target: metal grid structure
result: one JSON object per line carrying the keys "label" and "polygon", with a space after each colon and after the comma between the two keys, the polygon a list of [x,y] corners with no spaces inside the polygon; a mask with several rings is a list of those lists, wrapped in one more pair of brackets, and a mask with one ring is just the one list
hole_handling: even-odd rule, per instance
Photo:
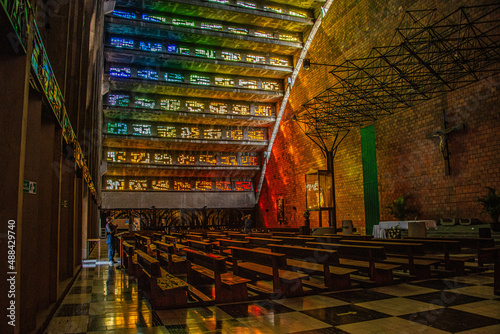
{"label": "metal grid structure", "polygon": [[304,104],[305,112],[294,117],[306,134],[317,144],[324,149],[324,142],[356,128],[371,124],[378,119],[403,109],[495,74],[500,73],[500,4],[463,7],[443,18],[436,9],[408,11],[399,26],[389,46],[374,47],[367,57],[350,60],[335,66],[330,73],[338,80],[336,84],[325,90]]}

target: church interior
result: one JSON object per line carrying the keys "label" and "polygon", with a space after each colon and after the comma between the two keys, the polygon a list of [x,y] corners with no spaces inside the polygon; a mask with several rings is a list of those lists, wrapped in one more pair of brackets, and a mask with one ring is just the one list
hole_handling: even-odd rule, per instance
{"label": "church interior", "polygon": [[2,333],[472,333],[500,333],[500,3],[491,0],[69,0],[0,0],[0,128],[3,133],[0,148],[0,232]]}

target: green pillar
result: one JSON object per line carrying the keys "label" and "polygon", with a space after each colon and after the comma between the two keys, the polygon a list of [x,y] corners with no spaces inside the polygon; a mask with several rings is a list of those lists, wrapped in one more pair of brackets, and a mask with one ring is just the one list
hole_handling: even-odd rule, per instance
{"label": "green pillar", "polygon": [[361,129],[360,133],[361,135],[361,145],[362,155],[363,175],[364,197],[366,234],[373,234],[373,226],[378,224],[380,220],[378,184],[375,137],[374,125],[372,125]]}

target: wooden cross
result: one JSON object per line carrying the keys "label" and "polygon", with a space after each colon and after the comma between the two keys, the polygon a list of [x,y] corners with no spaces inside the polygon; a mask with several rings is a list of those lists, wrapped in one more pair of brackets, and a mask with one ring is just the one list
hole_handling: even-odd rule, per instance
{"label": "wooden cross", "polygon": [[442,118],[441,123],[441,129],[436,131],[432,132],[425,137],[429,139],[439,138],[439,147],[442,155],[445,162],[445,175],[450,175],[451,173],[450,162],[449,158],[450,154],[448,147],[448,135],[455,131],[461,130],[465,128],[465,124],[461,124],[451,127],[447,128],[446,116],[446,112],[443,110]]}

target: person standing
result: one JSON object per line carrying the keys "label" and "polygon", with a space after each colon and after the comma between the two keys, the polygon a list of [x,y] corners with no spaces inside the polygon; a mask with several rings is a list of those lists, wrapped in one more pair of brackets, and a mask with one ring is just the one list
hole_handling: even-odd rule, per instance
{"label": "person standing", "polygon": [[252,216],[249,214],[241,218],[244,219],[244,233],[249,233],[251,232],[252,222],[250,217]]}
{"label": "person standing", "polygon": [[113,223],[113,219],[109,217],[108,216],[106,227],[107,240],[108,248],[108,253],[109,265],[112,267],[114,263],[118,263],[114,260],[115,252],[115,241],[114,236],[118,227],[118,225],[114,225]]}

